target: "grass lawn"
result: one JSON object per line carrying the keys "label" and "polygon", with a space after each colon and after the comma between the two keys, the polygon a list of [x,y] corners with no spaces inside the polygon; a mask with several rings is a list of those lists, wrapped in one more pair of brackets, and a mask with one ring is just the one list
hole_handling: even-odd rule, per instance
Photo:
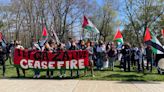
{"label": "grass lawn", "polygon": [[[90,75],[90,71],[88,71],[88,75],[83,77],[84,73],[82,70],[80,73],[82,76],[79,78],[75,78],[73,79],[88,80],[109,80],[126,81],[164,81],[164,75],[162,75],[158,74],[156,69],[154,68],[152,73],[148,73],[147,74],[146,69],[144,75],[141,71],[141,73],[137,73],[136,71],[128,72],[124,72],[120,70],[117,66],[117,64],[114,70],[115,71],[111,71],[108,69],[100,71],[96,71],[96,70],[94,71],[95,75],[95,77],[91,77]],[[9,61],[7,61],[6,64],[6,78],[10,79],[13,78],[17,78],[17,75],[16,70],[14,66],[9,64]],[[25,78],[30,79],[34,78],[33,77],[33,70],[27,70],[26,72],[26,76]],[[54,77],[55,75],[54,79],[61,79],[57,76],[59,76],[59,71],[54,71]],[[46,79],[45,76],[46,72],[44,71],[41,72],[41,78],[39,79]],[[70,72],[68,71],[66,72],[68,77],[64,78],[65,79],[72,79],[68,76],[70,76]],[[4,78],[2,76],[2,66],[0,66],[0,78]],[[20,77],[21,79],[24,78],[22,73],[21,69],[20,72],[22,76]],[[73,73],[76,74],[76,73],[77,72]]]}

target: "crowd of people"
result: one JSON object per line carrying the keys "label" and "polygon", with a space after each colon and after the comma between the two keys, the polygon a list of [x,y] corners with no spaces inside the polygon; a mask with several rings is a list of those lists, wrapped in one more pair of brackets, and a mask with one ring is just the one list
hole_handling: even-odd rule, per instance
{"label": "crowd of people", "polygon": [[[107,68],[111,70],[111,71],[115,71],[115,65],[116,61],[119,62],[120,66],[120,70],[127,72],[133,71],[132,70],[132,69],[138,72],[141,72],[145,70],[145,67],[148,72],[152,72],[153,65],[154,66],[158,65],[157,64],[154,60],[154,55],[152,51],[151,46],[145,46],[141,45],[137,47],[138,46],[132,46],[128,43],[125,43],[123,44],[111,42],[105,43],[103,41],[93,42],[95,41],[86,40],[88,41],[81,40],[77,41],[71,38],[69,38],[68,42],[56,44],[55,40],[51,39],[46,42],[42,48],[39,47],[34,43],[32,47],[27,49],[32,50],[37,50],[53,52],[69,50],[87,50],[89,53],[89,68],[91,72],[91,75],[94,76],[94,69],[99,70],[107,69]],[[25,48],[22,46],[20,41],[13,41],[4,48],[2,45],[2,42],[0,42],[0,64],[4,67],[2,68],[3,72],[3,76],[5,76],[5,61],[8,59],[5,57],[9,57],[10,64],[11,62],[12,64],[12,59],[14,51],[15,48],[24,50],[23,49]],[[53,78],[54,76],[54,71],[50,70],[47,70],[46,73],[46,78]],[[70,70],[70,75],[71,77],[75,76],[75,72],[77,77],[79,77],[81,72],[78,71],[80,70],[74,71]],[[59,72],[59,76],[60,78],[68,76],[66,74],[66,70],[62,69]],[[34,78],[40,78],[40,71],[36,69],[35,71],[34,69]],[[20,68],[16,68],[17,73],[18,77],[20,76],[19,69]],[[25,70],[22,69],[22,71],[25,77]],[[84,72],[84,75],[88,74],[87,73],[86,69]],[[146,63],[145,61],[146,59]]]}

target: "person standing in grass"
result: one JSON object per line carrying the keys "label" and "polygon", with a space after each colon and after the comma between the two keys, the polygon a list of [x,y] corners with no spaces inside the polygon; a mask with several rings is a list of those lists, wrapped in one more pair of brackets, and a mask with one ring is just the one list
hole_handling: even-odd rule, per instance
{"label": "person standing in grass", "polygon": [[[75,42],[76,41],[72,41],[71,44],[71,48],[70,46],[69,50],[78,50],[78,48]],[[73,70],[69,71],[71,72],[71,79],[73,76]],[[77,69],[77,77],[79,77],[79,73]]]}
{"label": "person standing in grass", "polygon": [[140,58],[141,60],[141,53],[142,55],[141,51],[142,50],[137,47],[135,47],[134,50],[134,59],[137,64],[137,71],[140,72],[141,70],[141,63]]}
{"label": "person standing in grass", "polygon": [[[80,40],[80,42],[79,40],[80,44],[78,44],[78,49],[81,50],[86,50],[86,48],[87,48],[84,40]],[[79,71],[77,71],[78,76],[79,75]],[[87,41],[87,43],[90,43],[90,41]],[[84,70],[84,72],[85,72],[85,71]]]}
{"label": "person standing in grass", "polygon": [[[94,51],[93,53],[93,47],[91,45],[92,42],[87,42],[86,45],[87,45],[86,50],[88,51],[89,55],[89,67],[90,65],[89,69],[90,67],[92,77],[94,77],[94,75],[93,71],[94,73],[93,69],[94,65],[93,58]],[[85,75],[87,71],[88,70],[86,70]]]}
{"label": "person standing in grass", "polygon": [[98,70],[102,70],[103,69],[103,65],[105,53],[106,49],[105,51],[105,46],[103,42],[104,41],[99,41],[99,43],[96,49],[97,55],[96,54],[97,58],[97,63],[96,61],[97,68]]}
{"label": "person standing in grass", "polygon": [[6,71],[5,63],[5,59],[6,51],[4,47],[2,46],[2,42],[0,42],[0,63],[2,66],[3,73],[3,77],[5,77],[5,69]]}
{"label": "person standing in grass", "polygon": [[[24,48],[21,44],[21,41],[15,41],[15,48],[17,49],[24,50]],[[19,68],[17,66],[16,69],[18,77],[20,77],[20,75]],[[22,71],[24,75],[25,78],[25,70],[23,68]]]}
{"label": "person standing in grass", "polygon": [[114,44],[111,44],[111,48],[109,49],[107,53],[108,55],[109,65],[108,65],[111,70],[113,71],[114,69],[114,64],[117,52],[116,48],[115,48]]}
{"label": "person standing in grass", "polygon": [[136,54],[136,46],[134,44],[131,49],[131,65],[133,69],[135,69],[138,57]]}
{"label": "person standing in grass", "polygon": [[[34,74],[33,78],[40,78],[40,71],[38,69],[34,69]],[[39,48],[36,48],[38,47],[34,45],[36,43],[34,43],[32,48],[31,50],[36,51],[34,50],[39,50]]]}
{"label": "person standing in grass", "polygon": [[[52,52],[54,51],[54,48],[55,44],[54,46],[55,42],[53,39],[51,39],[48,41],[49,42],[45,44],[45,51]],[[53,78],[54,77],[53,74],[54,71],[52,70],[47,70],[46,74],[46,78]]]}
{"label": "person standing in grass", "polygon": [[[60,78],[65,77],[66,77],[66,69],[65,68],[61,68],[60,71],[60,75],[59,76]],[[65,45],[62,43],[61,42],[58,46],[57,52],[58,51],[65,51],[66,49],[65,50]]]}
{"label": "person standing in grass", "polygon": [[124,65],[124,71],[127,71],[127,68],[129,73],[130,71],[130,65],[131,55],[131,51],[130,46],[127,42],[123,47],[122,51],[121,52],[123,56],[124,63],[123,67]]}
{"label": "person standing in grass", "polygon": [[[148,72],[152,72],[153,62],[153,53],[150,45],[149,44],[146,48],[146,55],[147,63],[147,67],[146,67],[148,71]],[[149,65],[150,65],[150,66],[149,67]]]}

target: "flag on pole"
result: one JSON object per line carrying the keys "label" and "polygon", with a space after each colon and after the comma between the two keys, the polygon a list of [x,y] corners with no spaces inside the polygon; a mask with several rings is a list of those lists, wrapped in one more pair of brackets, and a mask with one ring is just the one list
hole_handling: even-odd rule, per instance
{"label": "flag on pole", "polygon": [[123,37],[119,29],[118,30],[115,35],[114,37],[114,41],[119,42],[122,44],[125,43],[123,41]]}
{"label": "flag on pole", "polygon": [[83,21],[82,28],[83,28],[88,31],[93,32],[97,34],[100,33],[99,31],[91,21],[85,16],[83,17]]}
{"label": "flag on pole", "polygon": [[48,38],[48,33],[45,25],[43,28],[42,34],[42,38],[43,40],[47,40]]}
{"label": "flag on pole", "polygon": [[58,45],[60,42],[60,41],[56,33],[53,29],[52,27],[51,29],[52,33]]}
{"label": "flag on pole", "polygon": [[46,27],[47,26],[44,26],[42,32],[42,37],[41,41],[38,42],[40,43],[38,43],[41,48],[44,46],[48,39],[48,33]]}
{"label": "flag on pole", "polygon": [[145,33],[144,40],[145,44],[150,45],[151,46],[154,53],[157,54],[163,54],[164,52],[164,48],[163,48],[161,43],[159,41],[154,34],[154,33],[149,31],[149,28],[147,28]]}

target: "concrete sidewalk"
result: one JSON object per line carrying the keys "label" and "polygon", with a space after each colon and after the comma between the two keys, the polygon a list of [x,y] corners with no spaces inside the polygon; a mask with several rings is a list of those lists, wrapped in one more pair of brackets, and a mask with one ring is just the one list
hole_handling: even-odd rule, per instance
{"label": "concrete sidewalk", "polygon": [[45,80],[39,79],[41,80],[25,79],[0,79],[0,92],[164,92],[164,82],[131,82],[113,81],[100,81],[78,80]]}

